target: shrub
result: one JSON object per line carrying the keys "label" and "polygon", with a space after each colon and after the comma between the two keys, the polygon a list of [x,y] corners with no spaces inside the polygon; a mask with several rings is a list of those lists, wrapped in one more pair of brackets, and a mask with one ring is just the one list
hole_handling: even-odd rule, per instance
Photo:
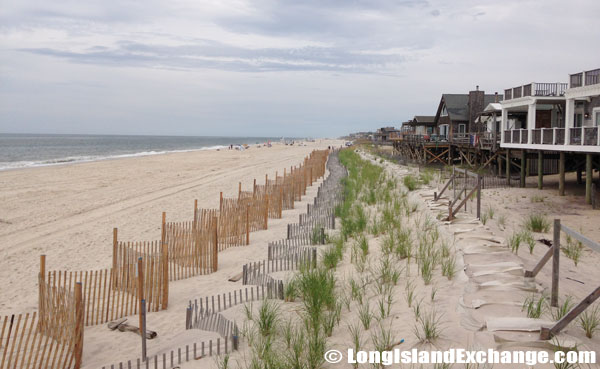
{"label": "shrub", "polygon": [[413,175],[409,174],[405,176],[404,176],[403,180],[404,186],[410,191],[414,191],[416,188],[417,190],[417,181]]}

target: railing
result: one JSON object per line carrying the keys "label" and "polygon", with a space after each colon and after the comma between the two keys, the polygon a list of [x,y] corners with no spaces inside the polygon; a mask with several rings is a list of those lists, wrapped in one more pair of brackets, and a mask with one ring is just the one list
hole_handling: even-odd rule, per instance
{"label": "railing", "polygon": [[[565,142],[565,128],[539,128],[532,130],[532,144],[557,145],[563,145]],[[521,144],[527,144],[528,130],[523,129],[504,130],[504,143]],[[597,132],[595,133],[590,131],[589,136],[589,142],[592,142],[595,138],[597,142]],[[597,128],[595,127],[586,127],[589,128]],[[580,131],[582,129],[576,128]],[[581,132],[579,132],[580,136]]]}
{"label": "railing", "polygon": [[570,88],[582,87],[583,76],[583,72],[581,72],[579,73],[570,75]]}
{"label": "railing", "polygon": [[[570,85],[567,83],[534,83],[536,82],[520,86],[505,90],[505,100],[515,99],[520,97],[533,96],[549,97],[558,96],[564,96],[566,90]],[[598,74],[589,78],[592,80],[598,80]]]}
{"label": "railing", "polygon": [[594,85],[600,83],[600,68],[592,70],[578,73],[570,75],[570,88],[574,88],[578,87]]}
{"label": "railing", "polygon": [[585,85],[587,86],[591,85],[598,84],[600,83],[600,68],[598,69],[597,69],[585,72]]}
{"label": "railing", "polygon": [[513,98],[518,98],[522,97],[522,86],[513,88]]}
{"label": "railing", "polygon": [[575,128],[570,128],[570,140],[569,144],[572,145],[581,145],[582,129],[583,128],[577,127]]}
{"label": "railing", "polygon": [[583,130],[583,134],[584,140],[583,144],[586,145],[590,145],[597,146],[598,144],[598,127],[596,126],[594,127],[584,127]]}
{"label": "railing", "polygon": [[541,144],[541,139],[542,133],[541,129],[533,129],[532,131],[533,135],[532,136],[532,143],[535,144]]}

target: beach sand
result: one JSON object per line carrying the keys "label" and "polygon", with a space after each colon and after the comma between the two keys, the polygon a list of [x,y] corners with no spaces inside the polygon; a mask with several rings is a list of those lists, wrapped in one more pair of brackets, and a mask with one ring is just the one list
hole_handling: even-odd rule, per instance
{"label": "beach sand", "polygon": [[[219,191],[235,196],[240,180],[244,188],[250,188],[253,180],[264,181],[264,175],[298,164],[311,150],[341,142],[319,141],[304,147],[275,145],[271,148],[252,149],[244,152],[230,151],[193,152],[0,173],[2,209],[0,213],[0,277],[4,284],[0,294],[0,315],[36,310],[37,302],[36,277],[40,253],[48,254],[47,269],[85,270],[109,267],[111,257],[112,227],[119,227],[119,238],[125,240],[153,240],[159,238],[161,211],[167,211],[167,220],[189,220],[193,213],[193,199],[198,198],[200,207],[218,207]],[[432,346],[420,344],[415,338],[413,308],[407,305],[403,278],[395,294],[391,322],[396,338],[406,340],[399,348],[439,349],[499,347],[498,339],[521,340],[522,344],[513,344],[515,349],[528,349],[527,343],[536,340],[538,333],[495,331],[484,325],[521,324],[518,319],[526,316],[520,305],[532,290],[549,291],[550,262],[532,283],[523,282],[523,271],[532,268],[546,250],[546,246],[538,242],[532,256],[524,243],[516,256],[506,247],[506,240],[512,233],[520,230],[523,218],[531,212],[545,213],[549,220],[558,216],[571,227],[598,241],[598,211],[592,211],[578,196],[558,197],[550,176],[547,189],[539,193],[535,188],[483,190],[483,209],[493,208],[496,214],[484,226],[473,217],[474,204],[469,201],[467,213],[462,212],[454,224],[438,223],[442,238],[457,251],[457,274],[453,280],[442,277],[437,269],[431,285],[424,285],[413,268],[410,279],[415,284],[415,294],[427,310],[434,309],[443,319],[443,336]],[[269,220],[269,230],[251,233],[251,246],[229,248],[219,254],[219,272],[170,283],[169,310],[148,314],[148,328],[158,332],[158,338],[148,341],[148,356],[160,355],[192,343],[219,338],[216,333],[184,329],[185,309],[190,299],[234,291],[242,287],[241,282],[227,282],[228,278],[240,272],[244,263],[266,259],[267,242],[285,238],[286,224],[296,222],[316,193],[318,183],[310,188],[293,210],[285,211],[282,219]],[[140,357],[140,338],[135,334],[109,331],[104,324],[86,328],[83,363],[85,368],[97,368]],[[561,254],[561,298],[570,294],[577,302],[597,286],[599,255],[586,250],[578,267]],[[435,219],[441,203],[432,202],[433,191],[443,183],[433,183],[409,194],[410,201],[418,204],[421,216]],[[352,313],[344,313],[344,323],[334,329],[333,336],[328,340],[330,347],[345,352],[352,342],[345,324],[355,323],[355,308]],[[586,339],[577,323],[573,323],[566,331],[566,335],[581,343],[580,349],[599,349],[600,338]],[[401,183],[402,176],[417,169],[385,162],[386,171]],[[213,357],[182,364],[182,369],[218,367]],[[226,311],[224,315],[239,322],[244,322],[243,305]],[[240,351],[233,354],[234,361],[243,363],[248,352],[246,342],[241,342]],[[383,237],[369,237],[376,261]],[[344,276],[351,269],[347,254],[337,271]],[[296,309],[297,302],[282,304],[287,312]],[[533,195],[544,195],[544,202],[531,202]],[[534,234],[536,239],[552,237],[548,234]],[[507,322],[496,319],[507,316],[513,318]],[[436,291],[435,302],[429,298]],[[128,317],[135,324],[137,317]],[[339,365],[324,365],[333,369]]]}

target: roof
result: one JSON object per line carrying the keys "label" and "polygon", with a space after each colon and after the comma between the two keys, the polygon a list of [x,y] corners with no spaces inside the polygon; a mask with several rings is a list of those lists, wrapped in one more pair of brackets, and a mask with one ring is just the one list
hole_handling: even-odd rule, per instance
{"label": "roof", "polygon": [[418,115],[414,117],[413,121],[420,123],[434,123],[435,119],[435,116],[422,116]]}
{"label": "roof", "polygon": [[[469,121],[468,109],[469,95],[467,94],[443,94],[440,103],[438,110],[438,117],[441,113],[442,104],[442,100],[446,106],[446,110],[451,121]],[[485,94],[484,97],[484,106],[487,106],[488,104],[495,103],[496,95],[494,94]],[[502,100],[502,96],[498,96],[498,100]]]}

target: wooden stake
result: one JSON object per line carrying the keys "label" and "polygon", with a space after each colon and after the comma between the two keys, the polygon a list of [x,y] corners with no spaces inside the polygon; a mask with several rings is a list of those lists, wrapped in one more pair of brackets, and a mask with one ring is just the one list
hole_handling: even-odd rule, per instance
{"label": "wooden stake", "polygon": [[212,262],[213,262],[212,268],[213,266],[213,272],[216,272],[218,269],[218,219],[217,217],[213,217],[213,232],[214,237],[213,256]]}
{"label": "wooden stake", "polygon": [[162,212],[162,216],[161,235],[161,243],[165,243],[166,241],[166,231],[165,227],[166,223],[166,212]]}
{"label": "wooden stake", "polygon": [[559,154],[559,194],[560,196],[564,196],[565,192],[565,154],[562,150]]}
{"label": "wooden stake", "polygon": [[144,299],[144,282],[143,263],[143,259],[140,257],[137,262],[138,291],[139,309],[139,326],[141,330],[143,324],[142,306],[142,302]]}
{"label": "wooden stake", "polygon": [[250,205],[247,205],[246,210],[246,245],[249,245],[250,239],[250,235],[249,237],[250,232],[249,217],[249,215]]}
{"label": "wooden stake", "polygon": [[560,247],[560,234],[561,230],[560,219],[554,219],[553,238],[553,264],[552,271],[551,302],[551,306],[556,307],[558,306],[559,275],[559,269]]}
{"label": "wooden stake", "polygon": [[198,205],[198,201],[196,198],[194,201],[194,213],[193,224],[195,230],[197,227],[197,219]]}
{"label": "wooden stake", "polygon": [[117,265],[118,245],[118,230],[117,228],[113,228],[113,253],[112,258],[113,258],[112,262],[112,266],[113,270],[117,270]]}
{"label": "wooden stake", "polygon": [[239,181],[238,192],[238,201],[241,197],[242,187],[242,183],[240,182]]}
{"label": "wooden stake", "polygon": [[279,219],[283,218],[282,217],[283,199],[283,189],[280,185],[280,193],[279,210]]}
{"label": "wooden stake", "polygon": [[162,260],[163,264],[162,267],[162,276],[163,282],[162,289],[163,287],[162,296],[162,309],[165,310],[168,308],[169,292],[169,258],[168,245],[165,243],[161,244],[162,250]]}
{"label": "wooden stake", "polygon": [[221,190],[220,195],[220,202],[219,211],[222,211],[223,209],[223,193]]}
{"label": "wooden stake", "polygon": [[84,320],[84,310],[82,298],[82,285],[80,281],[75,284],[74,297],[75,295],[75,315],[76,319],[75,336],[74,357],[75,359],[74,368],[77,369],[81,368],[83,348],[84,336],[84,326],[83,328]]}
{"label": "wooden stake", "polygon": [[269,198],[268,194],[265,194],[265,205],[264,224],[264,228],[265,230],[268,229],[268,223],[269,205]]}

